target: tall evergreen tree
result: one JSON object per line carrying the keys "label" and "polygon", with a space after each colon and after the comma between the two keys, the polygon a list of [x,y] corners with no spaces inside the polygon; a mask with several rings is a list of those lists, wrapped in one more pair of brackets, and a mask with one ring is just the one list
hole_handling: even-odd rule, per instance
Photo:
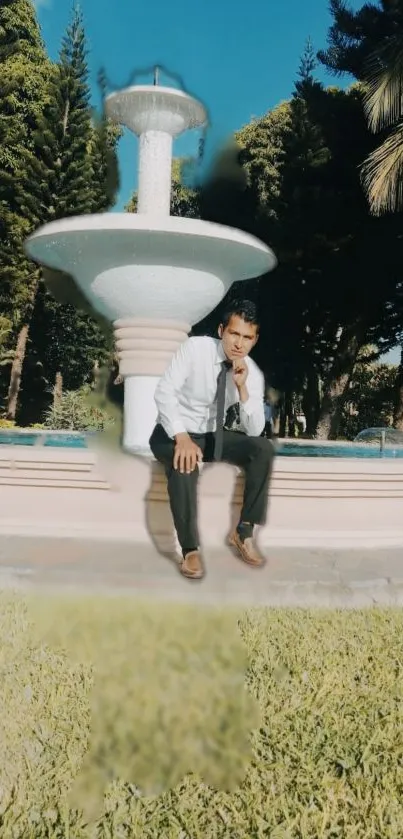
{"label": "tall evergreen tree", "polygon": [[90,148],[92,133],[90,90],[88,82],[87,52],[82,14],[77,8],[63,40],[58,63],[54,66],[49,80],[47,105],[36,122],[36,129],[34,133],[35,147],[27,156],[33,186],[32,197],[40,198],[40,215],[36,222],[41,223],[70,216],[91,213],[93,206],[93,175]]}
{"label": "tall evergreen tree", "polygon": [[[59,61],[51,76],[48,89],[48,103],[36,126],[34,151],[28,154],[35,206],[40,206],[41,215],[36,219],[38,224],[61,218],[106,210],[114,201],[118,186],[116,147],[121,132],[104,118],[96,120],[91,108],[85,32],[81,13],[77,8],[63,40]],[[52,383],[59,372],[67,388],[79,387],[91,374],[95,361],[103,362],[110,351],[110,338],[94,319],[68,304],[57,302],[42,283],[38,289],[31,327],[31,338],[24,380],[24,395],[20,419],[25,422],[32,421],[32,407],[35,403],[34,395],[30,394],[31,370],[39,360],[44,366],[48,380]],[[41,412],[41,405],[37,404],[37,412]]]}
{"label": "tall evergreen tree", "polygon": [[93,175],[92,184],[93,188],[92,205],[91,212],[102,212],[109,209],[115,204],[120,185],[120,178],[117,154],[117,148],[119,141],[123,134],[123,129],[115,123],[108,119],[105,112],[105,101],[107,93],[107,86],[104,72],[102,69],[98,75],[98,83],[103,103],[101,117],[93,112],[92,119],[92,131],[89,151]]}
{"label": "tall evergreen tree", "polygon": [[[13,419],[15,415],[22,367],[39,273],[26,258],[23,249],[24,238],[33,230],[39,210],[29,196],[31,187],[27,173],[26,150],[33,147],[33,127],[46,102],[46,81],[50,68],[42,40],[32,0],[2,0],[0,7],[0,251],[0,304],[2,313],[13,326],[9,333],[15,348],[9,383],[7,401],[8,416]],[[21,198],[21,187],[16,184],[24,184],[31,211],[23,209],[24,202]]]}
{"label": "tall evergreen tree", "polygon": [[379,47],[395,39],[396,35],[403,28],[403,5],[402,0],[376,0],[376,2],[365,2],[358,10],[354,9],[344,0],[330,0],[330,10],[333,21],[328,33],[328,42],[327,49],[319,51],[318,55],[319,61],[337,76],[347,73],[359,81],[365,81],[368,74],[368,64]]}

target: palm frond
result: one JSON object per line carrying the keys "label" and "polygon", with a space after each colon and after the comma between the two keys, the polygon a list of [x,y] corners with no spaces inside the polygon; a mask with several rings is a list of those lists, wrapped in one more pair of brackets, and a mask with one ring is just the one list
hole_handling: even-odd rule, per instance
{"label": "palm frond", "polygon": [[370,129],[375,132],[394,124],[399,120],[403,112],[403,42],[395,42],[392,47],[389,43],[383,50],[379,50],[369,58],[366,69],[366,93],[364,99],[364,108]]}
{"label": "palm frond", "polygon": [[361,169],[361,180],[369,201],[371,212],[378,216],[386,212],[394,212],[403,209],[403,122],[400,122],[395,129],[379,147],[368,156]]}

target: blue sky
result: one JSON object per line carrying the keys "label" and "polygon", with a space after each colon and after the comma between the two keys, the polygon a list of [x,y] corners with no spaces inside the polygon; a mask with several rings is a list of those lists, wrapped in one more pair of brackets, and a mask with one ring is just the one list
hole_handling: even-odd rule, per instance
{"label": "blue sky", "polygon": [[[187,89],[204,102],[210,112],[210,126],[207,143],[207,157],[237,129],[290,95],[306,40],[310,37],[316,50],[325,46],[327,30],[331,21],[327,0],[288,0],[283,4],[276,0],[251,0],[247,3],[234,0],[202,0],[197,4],[184,0],[151,0],[140,2],[128,0],[81,0],[90,52],[89,60],[95,105],[99,102],[96,79],[99,68],[104,66],[112,89],[123,86],[128,82],[133,71],[159,64],[182,76]],[[44,39],[50,56],[56,59],[62,37],[71,16],[72,0],[37,0],[36,5]],[[122,209],[136,186],[136,139],[129,134],[121,141],[120,160],[122,187],[117,209]],[[180,139],[173,150],[176,155],[196,154],[199,136],[193,132]],[[336,82],[319,67],[316,74],[325,81]],[[143,82],[151,81],[151,77],[143,76],[138,79]],[[362,0],[353,0],[352,5],[358,8]]]}
{"label": "blue sky", "polygon": [[[96,80],[99,69],[104,66],[112,90],[127,85],[133,72],[159,64],[182,77],[187,90],[200,99],[208,108],[210,119],[206,160],[234,132],[254,116],[258,116],[290,96],[305,43],[310,38],[316,51],[325,46],[328,29],[331,23],[328,0],[251,0],[247,3],[234,0],[199,0],[198,4],[183,0],[151,0],[139,2],[131,0],[81,0],[89,48],[89,62],[94,104],[99,105],[99,93]],[[44,39],[51,58],[57,58],[62,37],[71,16],[72,0],[35,0]],[[121,142],[120,153],[121,191],[116,209],[122,210],[136,187],[137,141],[128,131]],[[196,155],[199,135],[194,132],[186,135],[177,142],[173,150],[176,155]],[[348,84],[348,79],[337,80],[318,65],[316,76],[329,84]],[[350,0],[351,7],[358,8],[363,5],[364,0]],[[137,81],[145,83],[152,80],[150,76],[139,76]],[[390,360],[398,360],[394,352]]]}

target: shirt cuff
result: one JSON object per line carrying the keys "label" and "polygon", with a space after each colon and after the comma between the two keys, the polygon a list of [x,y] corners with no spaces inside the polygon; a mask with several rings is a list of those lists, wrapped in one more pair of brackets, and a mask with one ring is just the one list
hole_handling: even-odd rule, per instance
{"label": "shirt cuff", "polygon": [[175,421],[170,427],[170,435],[173,439],[177,434],[186,433],[187,433],[187,430],[184,425],[181,421]]}

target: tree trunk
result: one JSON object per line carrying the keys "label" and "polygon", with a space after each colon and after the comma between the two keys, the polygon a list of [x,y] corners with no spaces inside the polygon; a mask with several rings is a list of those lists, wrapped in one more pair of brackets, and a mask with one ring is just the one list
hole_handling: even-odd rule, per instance
{"label": "tree trunk", "polygon": [[22,374],[22,370],[24,362],[29,332],[29,323],[25,323],[21,328],[18,335],[17,344],[15,353],[11,368],[10,377],[10,381],[7,399],[7,409],[6,416],[8,420],[15,421]]}
{"label": "tree trunk", "polygon": [[94,363],[92,372],[93,382],[94,387],[96,390],[100,375],[100,369],[99,362],[97,359]]}
{"label": "tree trunk", "polygon": [[63,389],[63,378],[61,372],[57,372],[55,378],[55,384],[53,394],[53,408],[57,408],[58,404],[59,404],[62,397]]}
{"label": "tree trunk", "polygon": [[356,324],[345,328],[341,334],[334,361],[325,384],[323,396],[318,423],[316,429],[316,439],[337,439],[342,410],[344,406],[347,390],[362,341],[362,327]]}
{"label": "tree trunk", "polygon": [[307,384],[306,389],[303,395],[302,404],[303,412],[306,419],[306,436],[311,438],[315,436],[320,410],[320,382],[318,372],[313,368],[308,372],[307,379]]}
{"label": "tree trunk", "polygon": [[284,396],[281,400],[280,409],[279,407],[278,435],[283,439],[286,435],[286,420],[285,403]]}
{"label": "tree trunk", "polygon": [[30,295],[25,312],[25,320],[18,333],[17,344],[10,374],[10,381],[7,398],[7,406],[6,415],[7,419],[14,421],[16,416],[23,369],[25,359],[31,321],[35,303],[38,286],[38,279],[34,279]]}
{"label": "tree trunk", "polygon": [[395,399],[393,423],[394,428],[403,431],[403,346],[401,352],[400,364],[397,373],[395,383]]}
{"label": "tree trunk", "polygon": [[285,435],[290,438],[294,438],[296,436],[295,431],[295,424],[294,405],[293,392],[288,390],[285,395],[284,403],[285,423]]}

